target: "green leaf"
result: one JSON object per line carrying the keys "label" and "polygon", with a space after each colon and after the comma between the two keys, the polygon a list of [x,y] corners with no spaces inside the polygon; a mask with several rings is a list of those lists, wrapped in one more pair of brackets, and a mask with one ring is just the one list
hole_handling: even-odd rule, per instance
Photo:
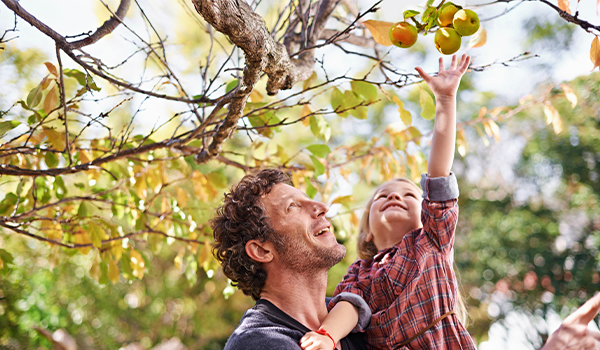
{"label": "green leaf", "polygon": [[437,9],[434,7],[429,7],[423,12],[422,17],[422,21],[427,23],[433,18],[434,20],[437,19]]}
{"label": "green leaf", "polygon": [[344,99],[347,107],[351,115],[358,119],[366,119],[367,117],[368,108],[363,106],[357,107],[362,103],[355,93],[351,91],[345,91],[344,95]]}
{"label": "green leaf", "polygon": [[42,89],[40,85],[39,85],[30,91],[27,97],[26,101],[27,105],[29,108],[33,108],[37,106],[42,100],[43,93]]}
{"label": "green leaf", "polygon": [[306,188],[306,192],[308,196],[312,199],[314,198],[318,191],[317,190],[312,184],[309,177],[305,177]]}
{"label": "green leaf", "polygon": [[207,175],[208,179],[211,183],[212,184],[219,188],[226,188],[228,184],[228,180],[227,180],[226,176],[218,172],[212,172]]}
{"label": "green leaf", "polygon": [[351,83],[352,91],[358,96],[368,101],[373,101],[377,99],[377,90],[375,86],[369,83],[362,81],[352,81]]}
{"label": "green leaf", "polygon": [[85,201],[82,201],[78,209],[78,211],[77,216],[80,218],[86,218],[90,216],[90,210],[89,210],[87,201],[83,200]]}
{"label": "green leaf", "polygon": [[106,234],[104,230],[97,224],[90,220],[89,225],[89,232],[92,242],[93,246],[99,249],[102,245],[102,240],[105,238]]}
{"label": "green leaf", "polygon": [[343,93],[336,87],[335,87],[332,92],[331,99],[331,104],[334,111],[341,117],[345,118],[349,115],[348,111],[341,111],[347,109],[347,105],[344,97],[344,93]]}
{"label": "green leaf", "polygon": [[435,105],[433,99],[429,93],[423,88],[419,87],[420,90],[419,103],[422,109],[421,116],[427,120],[431,120],[435,118]]}
{"label": "green leaf", "polygon": [[314,115],[310,117],[310,124],[311,132],[317,137],[327,142],[331,135],[331,128],[325,120],[322,115]]}
{"label": "green leaf", "polygon": [[325,166],[315,157],[311,155],[310,156],[310,157],[315,167],[315,176],[317,176],[321,175],[325,173]]}
{"label": "green leaf", "polygon": [[419,11],[411,10],[406,10],[405,12],[404,10],[403,16],[405,20],[410,18],[414,17],[420,13]]}
{"label": "green leaf", "polygon": [[238,80],[234,80],[226,85],[226,93],[230,92],[231,91],[235,88],[236,88],[238,84]]}
{"label": "green leaf", "polygon": [[320,158],[324,158],[330,153],[331,153],[330,147],[324,144],[315,144],[307,147],[308,150],[315,156]]}
{"label": "green leaf", "polygon": [[15,206],[18,201],[19,197],[13,193],[11,192],[9,193],[8,193],[0,203],[0,215],[5,215],[10,214],[10,213],[14,208],[14,204]]}
{"label": "green leaf", "polygon": [[7,251],[3,249],[0,249],[0,260],[3,261],[3,262],[6,267],[6,264],[12,264],[13,260],[14,260],[12,255]]}
{"label": "green leaf", "polygon": [[86,86],[86,74],[76,69],[64,69],[63,72],[66,76],[76,79],[81,86]]}
{"label": "green leaf", "polygon": [[14,120],[9,120],[11,121],[6,121],[0,122],[0,138],[4,136],[6,133],[15,128],[21,124],[21,122]]}
{"label": "green leaf", "polygon": [[58,156],[53,152],[46,152],[45,155],[44,159],[46,164],[49,168],[55,168],[58,164],[59,163]]}

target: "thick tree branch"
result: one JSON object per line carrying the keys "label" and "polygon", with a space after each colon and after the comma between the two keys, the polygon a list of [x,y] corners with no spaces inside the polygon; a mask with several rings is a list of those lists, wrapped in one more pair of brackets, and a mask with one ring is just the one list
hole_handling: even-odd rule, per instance
{"label": "thick tree branch", "polygon": [[62,50],[78,64],[87,70],[117,86],[136,92],[150,96],[168,100],[190,103],[214,103],[214,100],[204,97],[192,100],[187,98],[183,98],[171,96],[141,89],[129,83],[118,80],[104,73],[101,69],[97,69],[84,61],[77,55],[73,51],[74,47],[61,35],[29,13],[15,0],[1,0],[5,5],[17,15],[55,41],[57,46]]}
{"label": "thick tree branch", "polygon": [[86,38],[70,43],[71,49],[76,49],[95,43],[103,37],[112,32],[121,22],[128,10],[129,9],[131,0],[121,0],[120,4],[115,14],[117,16],[112,16],[109,20],[105,21],[102,26],[97,29],[93,34]]}

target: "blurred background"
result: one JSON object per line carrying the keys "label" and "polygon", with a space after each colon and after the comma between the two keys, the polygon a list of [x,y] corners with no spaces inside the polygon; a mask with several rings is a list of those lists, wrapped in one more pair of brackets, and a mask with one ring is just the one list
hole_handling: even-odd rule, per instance
{"label": "blurred background", "polygon": [[[488,35],[486,45],[468,50],[479,69],[466,74],[459,89],[458,120],[465,125],[453,168],[458,177],[461,193],[455,259],[470,317],[468,328],[481,349],[537,349],[568,314],[600,288],[600,75],[589,59],[593,35],[559,17],[556,11],[537,1],[461,4],[476,10]],[[212,185],[203,189],[191,183],[181,184],[186,196],[175,190],[170,206],[185,222],[192,222],[206,244],[190,248],[182,241],[153,242],[150,236],[131,243],[143,257],[145,265],[120,264],[121,275],[112,275],[96,249],[64,249],[3,229],[0,233],[0,349],[70,349],[57,340],[72,338],[78,349],[221,349],[252,300],[233,288],[209,254],[210,233],[207,222],[227,189],[245,174],[240,168],[211,163],[200,166],[180,157],[162,166],[167,178],[180,173],[197,181],[201,173]],[[139,0],[129,12],[125,22],[142,36],[152,38],[157,31],[165,40],[169,62],[192,91],[198,86],[208,51],[219,46],[207,40],[207,25],[186,1]],[[367,164],[358,161],[328,169],[325,174],[312,173],[314,181],[293,179],[316,198],[333,205],[328,214],[349,254],[329,274],[329,294],[355,258],[356,219],[373,188],[387,178],[383,157]],[[57,62],[54,43],[20,19],[0,51],[0,116],[6,120],[26,120],[31,112],[16,106],[48,73],[44,62]],[[189,120],[169,125],[172,115],[183,110],[180,104],[133,95],[121,108],[111,111],[124,97],[115,88],[96,78],[101,90],[80,100],[82,110],[93,116],[112,111],[106,122],[115,131],[129,126],[132,135],[155,132],[153,138],[168,137],[179,125],[190,126]],[[282,164],[265,161],[278,145],[292,156],[317,140],[315,131],[299,122],[268,133],[248,135],[239,131],[225,149],[252,167]],[[397,105],[380,93],[378,102],[370,105],[366,119],[341,118],[334,113],[324,116],[332,135],[324,139],[331,149],[366,144],[388,132],[388,125],[401,123]],[[96,29],[110,15],[100,1],[62,0],[21,0],[20,4],[64,36]],[[316,83],[341,75],[362,76],[374,66],[371,59],[345,53],[344,49],[366,54],[369,50],[345,44],[317,49]],[[439,56],[429,34],[410,49],[382,48],[386,58],[400,73],[413,74],[417,65],[434,74]],[[426,159],[432,121],[420,118],[420,88],[409,86],[390,91],[402,99],[423,139],[404,145],[413,162]],[[86,51],[114,66],[136,51],[136,38],[122,27]],[[42,188],[48,200],[105,185],[98,174],[82,174],[83,178],[45,179],[25,186]],[[235,77],[235,70],[216,73],[230,51],[234,57],[225,67],[243,67],[243,53],[228,50],[233,46],[221,35],[222,56],[216,55],[209,72],[217,76],[220,94]],[[365,18],[396,22],[406,8],[419,9],[425,2],[384,0],[380,11]],[[143,80],[147,71],[161,71],[152,62],[142,69],[140,64],[148,60],[136,56],[118,70],[122,77]],[[4,176],[0,180],[0,215],[9,215],[14,206],[6,196],[16,191],[22,179]],[[595,1],[582,0],[575,5],[581,17],[598,25],[600,21]],[[256,8],[271,27],[283,2],[264,0]],[[14,13],[0,4],[0,33],[14,27]],[[312,99],[313,111],[329,104],[329,93]],[[160,165],[131,162],[131,175]],[[301,114],[299,107],[278,111],[280,120]],[[143,206],[139,187],[131,185],[135,206]],[[86,139],[100,138],[102,128],[90,126]],[[15,128],[2,137],[3,143],[25,131]],[[490,113],[497,123],[478,122],[480,115]],[[271,99],[282,99],[301,90],[283,91]],[[356,4],[361,11],[374,3],[362,0]],[[98,215],[105,210],[98,206],[85,209]],[[349,90],[350,83],[342,80],[336,87]],[[263,78],[256,89],[266,97]],[[332,21],[331,27],[343,28],[345,21]],[[350,12],[340,8],[335,14],[342,18]],[[65,68],[77,68],[73,62],[65,59]],[[557,115],[560,121],[547,122],[548,115]],[[81,214],[81,205],[67,209]],[[165,92],[177,91],[173,86],[164,86]],[[111,9],[119,2],[105,1]],[[467,39],[459,53],[467,52]],[[143,18],[151,18],[152,28]],[[422,160],[416,170],[425,168]]]}

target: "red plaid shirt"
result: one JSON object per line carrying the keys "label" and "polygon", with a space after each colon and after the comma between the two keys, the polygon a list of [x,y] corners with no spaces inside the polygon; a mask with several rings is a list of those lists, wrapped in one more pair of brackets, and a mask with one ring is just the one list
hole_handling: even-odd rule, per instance
{"label": "red plaid shirt", "polygon": [[[381,251],[371,260],[358,260],[350,266],[342,281],[336,288],[334,295],[344,292],[359,294],[367,302],[373,313],[370,324],[366,330],[366,339],[370,349],[399,349],[399,345],[424,329],[439,317],[450,311],[455,310],[456,303],[457,283],[453,267],[453,253],[454,235],[458,214],[457,200],[453,199],[441,202],[431,202],[424,198],[422,205],[422,219],[423,227],[407,233],[398,245]],[[401,349],[476,349],[474,342],[465,328],[455,314],[451,314]]]}

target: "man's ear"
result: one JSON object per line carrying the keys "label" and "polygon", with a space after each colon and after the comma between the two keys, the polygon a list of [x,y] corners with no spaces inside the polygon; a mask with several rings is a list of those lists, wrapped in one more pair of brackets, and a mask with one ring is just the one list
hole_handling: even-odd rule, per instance
{"label": "man's ear", "polygon": [[272,261],[274,257],[274,248],[272,243],[268,241],[262,242],[258,240],[249,240],[245,246],[245,250],[249,257],[254,260],[258,262],[265,263]]}

